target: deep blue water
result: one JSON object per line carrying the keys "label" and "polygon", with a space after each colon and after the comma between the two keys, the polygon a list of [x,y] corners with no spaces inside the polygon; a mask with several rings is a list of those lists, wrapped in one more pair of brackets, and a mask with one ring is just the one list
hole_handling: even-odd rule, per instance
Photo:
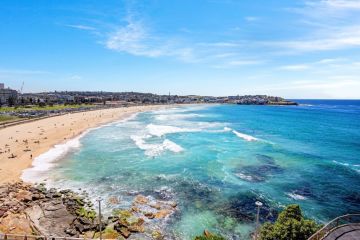
{"label": "deep blue water", "polygon": [[190,239],[196,234],[200,233],[206,228],[234,239],[247,239],[254,226],[255,201],[260,200],[265,204],[261,211],[262,221],[274,220],[277,211],[287,204],[295,203],[300,204],[306,216],[323,223],[341,214],[360,212],[360,100],[296,100],[301,104],[297,106],[193,105],[142,113],[129,120],[115,123],[91,131],[80,139],[81,146],[73,149],[59,161],[54,169],[45,174],[45,178],[50,178],[55,186],[81,188],[86,189],[94,196],[121,196],[122,200],[118,207],[129,207],[132,197],[127,193],[134,191],[157,198],[176,200],[179,204],[180,213],[170,219],[167,228],[172,237],[182,239]]}

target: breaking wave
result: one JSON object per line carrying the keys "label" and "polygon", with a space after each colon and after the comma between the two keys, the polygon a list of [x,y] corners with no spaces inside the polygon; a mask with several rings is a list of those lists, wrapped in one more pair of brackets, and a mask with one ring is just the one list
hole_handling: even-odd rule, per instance
{"label": "breaking wave", "polygon": [[299,194],[291,193],[287,193],[286,195],[295,200],[306,200],[307,198],[306,197]]}
{"label": "breaking wave", "polygon": [[242,133],[239,132],[235,130],[231,131],[238,137],[243,139],[247,141],[257,141],[260,140],[252,136]]}
{"label": "breaking wave", "polygon": [[152,136],[150,135],[146,135],[142,136],[131,136],[131,138],[139,148],[145,151],[145,155],[152,157],[158,156],[162,154],[164,151],[168,150],[172,152],[177,153],[182,152],[184,149],[182,147],[175,143],[167,139],[165,139],[162,143],[158,144],[153,143],[151,144],[145,142],[147,141],[144,141]]}
{"label": "breaking wave", "polygon": [[146,129],[150,132],[148,133],[154,136],[160,137],[166,134],[176,133],[183,132],[198,132],[202,130],[200,129],[192,128],[194,129],[188,128],[183,128],[172,126],[164,125],[160,125],[150,124],[146,126]]}
{"label": "breaking wave", "polygon": [[155,116],[156,120],[164,121],[175,120],[189,119],[190,118],[202,117],[205,115],[197,114],[192,114],[188,113],[190,114],[162,114]]}
{"label": "breaking wave", "polygon": [[25,181],[32,182],[37,181],[39,174],[44,173],[56,165],[56,161],[64,156],[72,150],[80,148],[81,145],[80,140],[85,134],[89,132],[89,130],[76,137],[64,143],[56,145],[46,152],[42,154],[35,158],[32,163],[32,167],[27,169],[23,170],[22,174],[21,179]]}

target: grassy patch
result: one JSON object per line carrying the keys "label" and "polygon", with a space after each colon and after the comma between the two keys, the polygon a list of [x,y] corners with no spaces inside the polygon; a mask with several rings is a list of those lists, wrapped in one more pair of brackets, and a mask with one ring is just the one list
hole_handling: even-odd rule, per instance
{"label": "grassy patch", "polygon": [[18,107],[0,107],[0,112],[24,111],[42,110],[43,111],[59,110],[68,109],[85,108],[89,108],[94,106],[92,105],[79,104],[71,105],[66,105],[60,104],[62,105],[44,106],[45,107],[37,106],[32,106],[26,107],[22,106]]}
{"label": "grassy patch", "polygon": [[0,115],[0,122],[14,121],[19,119],[18,117],[6,115]]}

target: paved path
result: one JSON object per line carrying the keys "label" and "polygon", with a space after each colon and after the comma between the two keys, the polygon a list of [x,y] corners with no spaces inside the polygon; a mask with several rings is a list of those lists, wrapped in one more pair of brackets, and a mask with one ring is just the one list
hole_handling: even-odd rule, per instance
{"label": "paved path", "polygon": [[348,224],[350,225],[345,225],[337,228],[328,234],[323,240],[360,240],[360,224]]}

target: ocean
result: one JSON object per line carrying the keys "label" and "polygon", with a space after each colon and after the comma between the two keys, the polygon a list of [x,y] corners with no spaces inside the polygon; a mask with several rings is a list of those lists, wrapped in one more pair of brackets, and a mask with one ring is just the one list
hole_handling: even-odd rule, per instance
{"label": "ocean", "polygon": [[[24,172],[23,179],[35,182],[46,180],[48,185],[63,188],[70,188],[80,191],[86,190],[92,199],[102,196],[106,214],[115,208],[129,208],[134,197],[134,193],[177,202],[179,211],[167,221],[165,228],[169,239],[191,239],[205,229],[225,235],[230,239],[250,239],[249,234],[255,228],[256,200],[265,203],[260,212],[262,222],[275,220],[279,209],[287,205],[295,203],[300,205],[305,216],[323,223],[343,214],[360,212],[360,101],[352,100],[296,100],[300,106],[254,106],[232,105],[188,105],[136,114],[130,118],[92,129],[65,144],[58,145],[35,160],[34,167]],[[121,199],[116,206],[110,204],[105,200],[115,195]]]}

